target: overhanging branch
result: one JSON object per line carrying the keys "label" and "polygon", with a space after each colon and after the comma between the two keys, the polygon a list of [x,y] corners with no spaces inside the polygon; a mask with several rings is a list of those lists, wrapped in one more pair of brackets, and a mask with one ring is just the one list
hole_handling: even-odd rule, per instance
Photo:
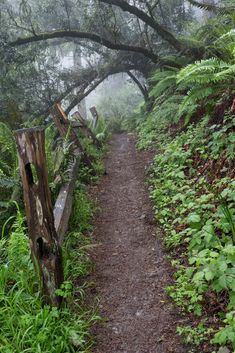
{"label": "overhanging branch", "polygon": [[100,2],[112,5],[115,5],[121,8],[122,10],[134,15],[156,31],[161,37],[163,39],[166,41],[178,51],[180,51],[184,49],[184,45],[170,32],[162,26],[151,17],[143,11],[137,7],[130,4],[123,0],[99,0]]}
{"label": "overhanging branch", "polygon": [[138,79],[131,71],[127,71],[127,73],[129,76],[138,87],[142,94],[146,102],[148,99],[148,91],[141,83]]}
{"label": "overhanging branch", "polygon": [[118,43],[114,43],[96,34],[92,33],[77,31],[76,30],[70,31],[58,30],[56,31],[49,32],[47,33],[43,33],[33,36],[23,38],[19,38],[15,41],[10,43],[11,46],[18,46],[35,42],[43,41],[51,39],[60,38],[72,38],[87,39],[97,43],[110,49],[134,52],[143,54],[156,64],[159,60],[159,56],[145,48],[141,47]]}
{"label": "overhanging branch", "polygon": [[[110,69],[103,73],[103,75],[96,80],[93,81],[95,82],[89,81],[92,83],[90,87],[85,91],[83,91],[74,99],[73,100],[67,108],[66,111],[67,116],[73,108],[77,105],[95,89],[97,88],[99,84],[103,82],[108,76],[123,72],[126,72],[126,70],[133,70],[137,68],[133,65],[126,66],[120,65],[113,65]],[[87,83],[87,87],[89,86]]]}
{"label": "overhanging branch", "polygon": [[98,80],[94,82],[88,90],[79,94],[70,104],[65,111],[65,112],[67,116],[76,105],[77,105],[86,97],[94,90],[98,87],[98,85],[104,81],[108,76],[108,74],[106,74]]}

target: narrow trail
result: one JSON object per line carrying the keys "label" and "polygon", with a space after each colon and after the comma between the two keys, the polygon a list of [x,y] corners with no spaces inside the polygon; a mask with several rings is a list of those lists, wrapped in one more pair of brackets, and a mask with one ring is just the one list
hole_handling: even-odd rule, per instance
{"label": "narrow trail", "polygon": [[95,240],[99,245],[94,252],[93,256],[96,266],[94,273],[90,276],[90,280],[96,282],[96,294],[100,299],[101,316],[106,319],[95,326],[93,334],[95,335],[96,344],[93,353],[182,353],[187,351],[180,344],[175,332],[176,326],[180,324],[180,320],[176,313],[172,304],[164,293],[164,289],[171,281],[172,272],[168,264],[164,259],[164,252],[160,238],[161,234],[154,224],[153,219],[152,207],[148,197],[148,191],[145,183],[146,175],[146,169],[151,159],[148,153],[135,151],[135,136],[128,134],[114,135],[111,144],[111,148],[106,161],[107,175],[103,177],[92,193],[97,196],[99,211],[95,221]]}

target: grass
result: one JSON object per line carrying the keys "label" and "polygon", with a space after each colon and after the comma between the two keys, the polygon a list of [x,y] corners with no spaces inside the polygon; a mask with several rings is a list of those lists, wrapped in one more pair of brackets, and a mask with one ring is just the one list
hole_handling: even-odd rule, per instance
{"label": "grass", "polygon": [[86,284],[80,286],[76,284],[78,276],[85,276],[91,268],[91,263],[87,254],[87,249],[91,246],[89,237],[82,234],[84,230],[89,229],[89,223],[92,212],[92,208],[84,192],[76,191],[75,208],[71,232],[66,237],[63,248],[64,261],[65,281],[60,290],[60,294],[66,299],[66,304],[60,309],[42,305],[38,280],[30,257],[29,242],[26,234],[25,221],[22,213],[18,210],[16,219],[8,238],[6,236],[0,240],[0,353],[66,353],[72,352],[89,353],[92,345],[92,341],[89,330],[94,321],[100,319],[94,310],[84,310],[84,288]]}
{"label": "grass", "polygon": [[[86,192],[88,183],[96,180],[105,171],[102,160],[105,149],[105,143],[101,151],[95,148],[89,139],[83,138],[82,143],[90,157],[97,174],[95,177],[91,175],[85,166],[80,165],[78,175],[73,207],[73,212],[70,219],[70,228],[63,244],[63,256],[65,280],[58,292],[64,299],[64,306],[60,309],[42,305],[39,281],[31,259],[25,219],[22,211],[17,207],[17,214],[9,208],[6,212],[0,212],[3,227],[0,233],[0,353],[68,353],[72,352],[89,353],[92,345],[92,339],[90,335],[90,328],[94,321],[99,319],[95,308],[86,309],[84,304],[86,283],[80,284],[92,268],[92,264],[86,251],[92,246],[88,233],[92,230],[90,222],[94,211]],[[46,128],[46,150],[49,178],[53,201],[55,199],[61,183],[66,179],[69,162],[69,147],[66,143],[55,148],[54,143],[55,129],[52,125]],[[108,137],[107,123],[101,118],[95,132],[101,134],[104,140]],[[11,132],[8,142],[12,145],[12,153],[15,157],[15,145]],[[11,192],[7,189],[6,200],[11,199]],[[57,176],[61,177],[61,181],[56,183],[55,180]],[[7,188],[4,183],[2,190]],[[0,167],[0,174],[3,173]]]}

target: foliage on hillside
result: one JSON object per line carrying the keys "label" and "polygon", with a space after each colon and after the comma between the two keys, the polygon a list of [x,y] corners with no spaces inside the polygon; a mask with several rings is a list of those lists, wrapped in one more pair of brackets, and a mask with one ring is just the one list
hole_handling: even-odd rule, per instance
{"label": "foliage on hillside", "polygon": [[[167,291],[181,309],[191,312],[202,317],[202,323],[207,327],[215,327],[216,333],[219,321],[219,312],[227,313],[234,310],[235,284],[234,270],[235,248],[234,244],[235,238],[234,218],[235,212],[235,180],[233,160],[235,156],[235,143],[232,150],[225,148],[232,135],[231,131],[235,129],[235,116],[229,116],[222,125],[213,126],[208,128],[208,119],[206,118],[196,126],[191,125],[188,129],[167,143],[161,142],[161,153],[155,157],[151,178],[151,197],[154,201],[156,218],[164,230],[166,246],[172,251],[172,264],[176,269],[175,278],[176,282],[174,286],[168,288]],[[232,343],[235,348],[234,336],[222,336],[223,328],[213,341],[223,344]]]}
{"label": "foliage on hillside", "polygon": [[175,270],[174,284],[166,289],[182,312],[191,314],[191,325],[178,327],[177,332],[183,336],[186,342],[198,347],[191,352],[201,351],[210,353],[219,346],[226,346],[235,350],[235,188],[235,91],[234,87],[235,57],[235,33],[230,24],[226,26],[217,26],[213,44],[213,51],[216,55],[190,64],[179,70],[158,70],[153,74],[151,96],[154,101],[152,111],[147,113],[143,111],[133,118],[139,137],[138,148],[151,148],[157,151],[150,173],[151,197],[154,203],[156,219],[164,231],[164,242],[169,251],[169,257]]}

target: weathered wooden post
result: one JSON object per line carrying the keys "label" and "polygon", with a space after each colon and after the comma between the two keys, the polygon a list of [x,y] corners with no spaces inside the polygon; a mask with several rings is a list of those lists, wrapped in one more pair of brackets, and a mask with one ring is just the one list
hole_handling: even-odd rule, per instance
{"label": "weathered wooden post", "polygon": [[41,127],[18,130],[15,133],[18,153],[20,172],[22,180],[25,208],[32,256],[35,266],[39,271],[42,282],[43,299],[45,303],[55,306],[60,306],[62,298],[56,295],[55,291],[59,288],[63,281],[63,272],[62,255],[55,228],[50,192],[48,184],[48,177],[46,164],[45,145],[45,134]]}
{"label": "weathered wooden post", "polygon": [[[70,123],[60,104],[56,103],[50,108],[50,112],[52,116],[54,122],[58,129],[60,134],[62,138],[68,137],[74,144],[74,152],[76,155],[80,154],[81,156],[82,161],[86,164],[91,171],[92,174],[95,175],[95,171],[88,156],[85,152],[72,126],[70,128]],[[69,132],[69,136],[67,136],[68,134]]]}
{"label": "weathered wooden post", "polygon": [[90,111],[94,120],[93,119],[94,123],[93,121],[93,127],[96,128],[98,120],[99,115],[98,114],[97,110],[95,106],[94,106],[90,108]]}

